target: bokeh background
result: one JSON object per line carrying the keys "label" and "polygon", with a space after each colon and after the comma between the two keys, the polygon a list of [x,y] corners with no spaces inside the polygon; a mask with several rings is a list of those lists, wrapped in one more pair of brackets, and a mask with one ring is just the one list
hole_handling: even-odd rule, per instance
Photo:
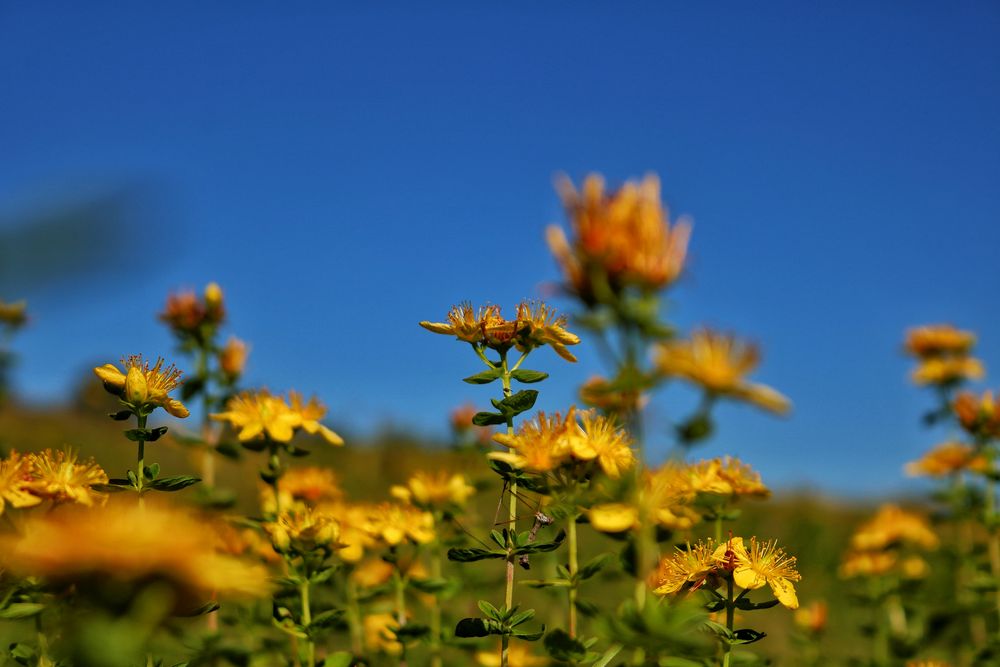
{"label": "bokeh background", "polygon": [[[155,318],[168,292],[216,280],[225,288],[232,330],[253,344],[247,383],[318,393],[331,408],[331,425],[360,439],[396,430],[429,439],[446,437],[448,411],[466,401],[486,403],[486,392],[457,380],[477,370],[474,359],[417,327],[464,299],[504,304],[549,294],[559,275],[543,241],[544,227],[563,218],[552,175],[602,172],[613,182],[658,171],[671,211],[695,220],[688,273],[673,294],[672,314],[684,326],[704,323],[750,336],[766,350],[758,378],[790,395],[796,406],[788,419],[774,419],[742,406],[721,409],[719,434],[699,454],[735,454],[753,463],[772,487],[875,497],[923,488],[902,476],[901,466],[933,443],[917,422],[929,398],[908,384],[909,364],[899,351],[907,326],[944,320],[977,331],[986,368],[1000,373],[1000,181],[1000,6],[993,2],[895,2],[830,5],[721,3],[698,8],[676,3],[379,4],[177,3],[161,8],[99,3],[0,4],[0,299],[28,298],[33,322],[14,345],[21,358],[13,381],[22,399],[40,405],[69,400],[90,368],[131,351],[169,357],[174,343]],[[534,366],[551,373],[538,407],[560,410],[574,400],[575,386],[601,368],[596,352],[585,340],[574,368],[545,351]],[[668,450],[666,424],[692,397],[671,389],[653,403],[652,458]]]}

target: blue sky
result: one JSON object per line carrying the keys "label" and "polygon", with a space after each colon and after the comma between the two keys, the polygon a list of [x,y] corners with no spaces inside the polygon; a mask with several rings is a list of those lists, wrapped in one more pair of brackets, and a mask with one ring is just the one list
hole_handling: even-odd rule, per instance
{"label": "blue sky", "polygon": [[[945,434],[926,433],[916,424],[930,397],[908,386],[899,344],[906,326],[944,320],[979,331],[986,365],[1000,373],[1000,261],[1000,38],[1000,8],[994,3],[723,4],[702,7],[652,2],[393,5],[368,6],[172,3],[169,10],[146,7],[5,4],[0,11],[0,231],[10,240],[41,213],[110,193],[129,192],[128,214],[112,239],[88,227],[66,236],[66,275],[16,249],[0,298],[29,297],[34,321],[19,339],[18,388],[35,401],[64,397],[88,366],[134,352],[170,356],[172,341],[154,319],[168,291],[218,280],[228,292],[232,331],[252,342],[251,383],[318,393],[331,408],[331,423],[366,433],[390,423],[431,435],[444,433],[448,410],[467,399],[486,405],[490,391],[459,382],[478,363],[463,346],[417,328],[419,319],[440,319],[460,299],[512,305],[559,277],[542,239],[545,225],[562,220],[551,177],[601,171],[614,181],[658,171],[671,211],[694,217],[689,273],[672,297],[671,315],[684,327],[705,323],[748,335],[766,350],[758,378],[786,392],[796,404],[791,418],[777,419],[735,405],[720,410],[721,432],[701,454],[737,453],[755,464],[774,484],[873,494],[916,487],[902,478],[901,465]],[[574,387],[600,367],[585,341],[576,367],[543,350],[532,366],[551,373],[538,405],[558,410],[573,400]],[[654,415],[676,412],[690,397],[670,390],[655,400]]]}

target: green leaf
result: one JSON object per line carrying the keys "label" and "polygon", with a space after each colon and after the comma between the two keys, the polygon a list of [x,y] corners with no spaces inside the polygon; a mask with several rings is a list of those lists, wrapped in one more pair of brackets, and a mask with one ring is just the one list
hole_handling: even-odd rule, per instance
{"label": "green leaf", "polygon": [[108,480],[111,482],[124,482],[122,483],[93,484],[89,487],[92,489],[99,492],[110,493],[117,493],[133,489],[134,487],[126,480],[122,480]]}
{"label": "green leaf", "polygon": [[471,562],[489,559],[502,559],[506,558],[506,552],[491,551],[479,548],[452,548],[448,550],[447,555],[449,560],[459,562]]}
{"label": "green leaf", "polygon": [[437,593],[450,587],[453,584],[448,579],[442,578],[430,578],[426,579],[413,579],[409,581],[409,585],[413,588],[422,592],[429,593]]}
{"label": "green leaf", "polygon": [[149,435],[146,442],[153,442],[157,440],[168,432],[168,427],[162,426],[149,430]]}
{"label": "green leaf", "polygon": [[506,423],[506,419],[502,414],[489,412],[478,412],[473,416],[472,423],[478,426],[486,426],[497,425]]}
{"label": "green leaf", "polygon": [[215,451],[221,455],[234,460],[238,460],[241,456],[241,452],[238,446],[229,442],[222,442],[215,446]]}
{"label": "green leaf", "polygon": [[544,624],[538,632],[519,632],[515,631],[511,632],[512,636],[519,638],[525,641],[537,641],[545,634],[545,627]]}
{"label": "green leaf", "polygon": [[150,480],[155,480],[159,473],[160,469],[160,465],[158,463],[154,463],[149,466],[144,466],[143,472],[145,479]]}
{"label": "green leaf", "polygon": [[519,369],[511,372],[511,377],[516,380],[522,383],[535,383],[544,380],[548,377],[547,373],[538,371],[523,369]]}
{"label": "green leaf", "polygon": [[612,561],[615,557],[613,554],[605,553],[594,558],[578,570],[577,577],[580,580],[585,580],[591,578]]}
{"label": "green leaf", "polygon": [[490,534],[491,539],[500,547],[506,549],[506,538],[505,531],[503,534],[500,530],[493,529]]}
{"label": "green leaf", "polygon": [[309,626],[311,628],[321,628],[328,627],[336,623],[344,614],[344,610],[340,609],[330,609],[314,616]]}
{"label": "green leaf", "polygon": [[519,583],[526,586],[533,588],[562,587],[569,587],[572,583],[566,579],[543,579],[541,580],[520,580]]}
{"label": "green leaf", "polygon": [[13,603],[0,611],[0,618],[7,619],[20,619],[29,618],[37,615],[44,610],[44,605],[37,603]]}
{"label": "green leaf", "polygon": [[181,400],[186,401],[195,396],[205,385],[204,380],[200,378],[191,378],[186,380],[185,380],[181,388]]}
{"label": "green leaf", "polygon": [[353,654],[345,651],[341,651],[327,656],[322,663],[322,667],[351,667],[354,660]]}
{"label": "green leaf", "polygon": [[153,480],[148,486],[153,489],[166,492],[175,492],[185,488],[201,481],[201,478],[190,476],[183,475],[179,476],[169,477]]}
{"label": "green leaf", "polygon": [[756,642],[766,637],[766,633],[751,629],[740,629],[734,631],[732,644],[748,644]]}
{"label": "green leaf", "polygon": [[751,602],[749,597],[740,597],[735,602],[735,608],[742,610],[752,610],[767,609],[776,606],[780,602],[776,599],[774,599],[758,603]]}
{"label": "green leaf", "polygon": [[210,601],[205,603],[193,611],[180,615],[187,617],[195,617],[214,612],[220,609],[221,605],[216,601]]}
{"label": "green leaf", "polygon": [[512,616],[509,621],[509,626],[513,628],[535,617],[535,609],[529,609]]}
{"label": "green leaf", "polygon": [[108,415],[112,420],[119,421],[125,421],[129,419],[134,413],[130,410],[122,410],[112,413],[108,413]]}
{"label": "green leaf", "polygon": [[478,600],[477,605],[482,612],[489,618],[496,621],[503,621],[504,615],[494,606],[486,600]]}
{"label": "green leaf", "polygon": [[455,636],[464,638],[479,637],[485,637],[492,633],[484,620],[480,618],[463,618],[457,624],[455,628]]}
{"label": "green leaf", "polygon": [[573,638],[564,630],[560,629],[556,629],[545,635],[544,646],[547,653],[554,659],[561,662],[578,662],[584,659],[587,653],[586,647],[578,640]]}
{"label": "green leaf", "polygon": [[538,395],[538,390],[522,390],[504,399],[500,403],[500,409],[507,415],[516,415],[531,409],[535,403]]}
{"label": "green leaf", "polygon": [[127,478],[132,487],[138,488],[138,479],[136,475],[133,471],[129,470],[128,469],[127,473]]}
{"label": "green leaf", "polygon": [[412,623],[408,623],[392,631],[399,640],[409,640],[421,638],[430,634],[430,629],[427,625]]}
{"label": "green leaf", "polygon": [[487,384],[499,379],[502,371],[499,367],[495,369],[490,369],[468,377],[464,378],[463,381],[470,384]]}
{"label": "green leaf", "polygon": [[564,540],[566,535],[565,531],[561,530],[557,535],[554,542],[525,544],[514,549],[515,555],[550,552],[555,550],[561,545]]}

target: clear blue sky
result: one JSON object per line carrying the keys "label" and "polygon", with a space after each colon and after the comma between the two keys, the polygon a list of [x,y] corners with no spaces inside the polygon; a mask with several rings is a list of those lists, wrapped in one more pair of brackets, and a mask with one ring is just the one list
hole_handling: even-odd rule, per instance
{"label": "clear blue sky", "polygon": [[[705,322],[761,341],[766,353],[758,377],[790,395],[796,410],[786,421],[734,406],[721,410],[721,433],[701,454],[738,453],[778,485],[807,484],[842,493],[910,489],[900,467],[940,437],[916,426],[929,397],[908,386],[899,344],[907,325],[945,320],[981,332],[981,356],[1000,378],[1000,7],[995,3],[725,3],[693,9],[689,3],[464,3],[367,7],[265,3],[171,3],[170,9],[67,3],[4,3],[0,11],[0,230],[12,239],[22,224],[55,205],[125,189],[139,194],[124,230],[109,240],[70,235],[71,273],[42,282],[9,270],[0,297],[29,297],[34,321],[16,343],[23,360],[15,380],[36,401],[63,397],[87,366],[133,352],[170,356],[172,342],[154,318],[169,290],[217,279],[228,292],[232,330],[252,342],[251,382],[318,393],[331,409],[331,423],[365,433],[389,422],[440,435],[450,408],[466,399],[485,404],[490,392],[458,381],[479,368],[467,348],[416,327],[464,299],[512,305],[558,275],[542,239],[544,225],[562,219],[551,176],[562,169],[577,179],[592,169],[618,180],[656,170],[672,210],[694,217],[690,270],[675,298],[674,316],[685,326]],[[534,366],[552,373],[539,405],[556,410],[571,402],[575,385],[599,368],[594,350],[585,343],[576,367],[543,350]],[[667,392],[653,406],[660,416],[688,397]]]}

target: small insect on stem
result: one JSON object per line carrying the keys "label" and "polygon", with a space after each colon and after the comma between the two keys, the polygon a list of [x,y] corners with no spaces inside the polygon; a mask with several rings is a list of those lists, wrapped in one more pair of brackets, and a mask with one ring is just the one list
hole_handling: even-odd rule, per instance
{"label": "small insect on stem", "polygon": [[[537,511],[534,516],[534,521],[529,534],[528,543],[534,543],[538,532],[541,527],[550,525],[555,522],[553,519],[540,511]],[[519,565],[526,570],[530,569],[529,554],[522,554],[519,558]]]}

